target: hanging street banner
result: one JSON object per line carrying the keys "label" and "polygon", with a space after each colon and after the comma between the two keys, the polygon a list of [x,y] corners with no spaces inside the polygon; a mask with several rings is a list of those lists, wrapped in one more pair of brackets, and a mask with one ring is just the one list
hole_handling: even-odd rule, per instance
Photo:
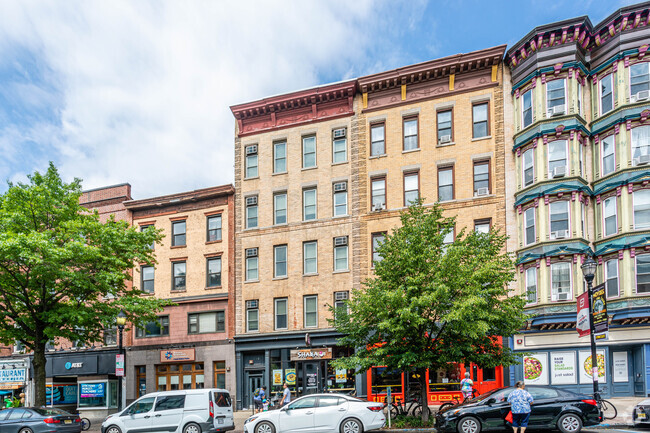
{"label": "hanging street banner", "polygon": [[606,302],[606,293],[605,284],[603,283],[593,288],[592,306],[593,310],[593,317],[594,331],[596,340],[600,340],[607,339],[609,318],[608,318]]}
{"label": "hanging street banner", "polygon": [[580,338],[581,337],[587,336],[590,334],[589,313],[589,309],[588,300],[589,292],[585,292],[577,297],[577,317],[576,328]]}

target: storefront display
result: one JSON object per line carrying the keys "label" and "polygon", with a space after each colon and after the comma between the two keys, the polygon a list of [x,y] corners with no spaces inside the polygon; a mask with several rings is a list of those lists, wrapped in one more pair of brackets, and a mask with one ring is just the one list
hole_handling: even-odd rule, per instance
{"label": "storefront display", "polygon": [[[579,351],[579,358],[580,380],[581,384],[593,383],[592,372],[592,359],[590,351]],[[598,350],[597,353],[598,378],[598,382],[602,384],[606,383],[606,373],[605,350]]]}
{"label": "storefront display", "polygon": [[549,385],[548,374],[549,376],[548,367],[548,358],[547,353],[534,353],[523,357],[524,379],[525,383],[529,385]]}
{"label": "storefront display", "polygon": [[551,384],[556,385],[575,384],[577,379],[576,368],[576,361],[575,352],[551,352]]}

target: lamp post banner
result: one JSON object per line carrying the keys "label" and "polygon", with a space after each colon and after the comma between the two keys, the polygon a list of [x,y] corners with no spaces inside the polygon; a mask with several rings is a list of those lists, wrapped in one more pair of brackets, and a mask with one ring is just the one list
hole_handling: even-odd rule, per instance
{"label": "lamp post banner", "polygon": [[589,293],[585,292],[577,298],[577,318],[576,327],[579,337],[590,336],[589,313],[589,308],[588,299]]}
{"label": "lamp post banner", "polygon": [[592,300],[594,332],[596,334],[603,334],[608,332],[608,318],[606,300],[606,292],[605,285],[604,283],[594,287]]}

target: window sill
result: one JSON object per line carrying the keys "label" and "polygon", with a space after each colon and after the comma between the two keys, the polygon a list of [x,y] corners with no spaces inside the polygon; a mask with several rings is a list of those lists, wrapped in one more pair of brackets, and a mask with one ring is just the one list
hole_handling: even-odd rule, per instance
{"label": "window sill", "polygon": [[271,227],[277,227],[288,226],[288,223],[286,222],[284,223],[275,224]]}
{"label": "window sill", "polygon": [[473,197],[471,198],[475,199],[490,198],[495,196],[495,194],[489,193],[490,194],[480,195],[473,195]]}
{"label": "window sill", "polygon": [[141,339],[159,338],[163,337],[167,337],[171,336],[168,334],[164,334],[166,335],[154,335],[142,336],[138,337],[137,335],[135,338],[136,340]]}
{"label": "window sill", "polygon": [[155,292],[141,292],[141,296],[150,297],[150,296],[154,296],[155,294]]}
{"label": "window sill", "polygon": [[246,333],[251,334],[256,334],[260,332],[259,330],[247,330]]}
{"label": "window sill", "polygon": [[478,141],[491,139],[493,137],[490,135],[488,136],[480,137],[471,139],[471,143],[472,142]]}
{"label": "window sill", "polygon": [[285,172],[281,172],[273,173],[272,176],[277,176],[289,174],[288,173],[286,170]]}
{"label": "window sill", "polygon": [[280,277],[276,277],[272,278],[272,282],[273,281],[287,280],[289,276],[282,276]]}
{"label": "window sill", "polygon": [[187,291],[186,289],[178,290],[172,289],[171,292],[172,294],[179,293],[186,293]]}
{"label": "window sill", "polygon": [[332,216],[332,219],[338,219],[347,217],[351,216],[348,214],[344,214],[346,215],[336,215]]}
{"label": "window sill", "polygon": [[348,273],[351,271],[348,269],[344,270],[341,270],[333,271],[332,274],[341,274]]}
{"label": "window sill", "polygon": [[407,150],[403,150],[402,153],[403,154],[418,152],[422,149],[418,147],[418,148]]}
{"label": "window sill", "polygon": [[303,277],[312,277],[320,275],[317,273],[310,273],[308,274],[303,274]]}
{"label": "window sill", "polygon": [[385,153],[380,155],[375,155],[369,156],[369,159],[378,159],[383,157],[387,157],[387,153],[386,155]]}
{"label": "window sill", "polygon": [[217,330],[217,331],[199,332],[194,332],[192,333],[188,332],[188,335],[197,335],[208,334],[212,334],[225,333],[225,330]]}
{"label": "window sill", "polygon": [[440,143],[435,146],[438,148],[439,148],[451,146],[455,145],[456,143],[452,141],[452,142],[441,144]]}
{"label": "window sill", "polygon": [[258,279],[256,280],[245,280],[244,283],[245,284],[259,283],[261,281]]}
{"label": "window sill", "polygon": [[205,290],[214,290],[221,289],[224,287],[220,285],[221,286],[209,286],[205,287]]}
{"label": "window sill", "polygon": [[314,170],[318,169],[318,166],[313,166],[315,167],[307,167],[305,168],[304,166],[301,170],[301,171],[305,171]]}
{"label": "window sill", "polygon": [[349,161],[345,160],[347,161],[338,162],[334,162],[330,164],[333,166],[336,166],[341,165],[348,164]]}
{"label": "window sill", "polygon": [[253,180],[260,179],[260,177],[258,176],[254,176],[256,177],[250,177],[244,178],[245,181],[249,180]]}
{"label": "window sill", "polygon": [[257,230],[260,228],[258,227],[248,227],[244,229],[244,231],[248,231]]}
{"label": "window sill", "polygon": [[217,244],[222,243],[222,242],[221,238],[220,240],[210,241],[206,241],[205,243],[206,245]]}
{"label": "window sill", "polygon": [[177,245],[169,247],[172,249],[176,249],[185,248],[188,246],[186,245]]}

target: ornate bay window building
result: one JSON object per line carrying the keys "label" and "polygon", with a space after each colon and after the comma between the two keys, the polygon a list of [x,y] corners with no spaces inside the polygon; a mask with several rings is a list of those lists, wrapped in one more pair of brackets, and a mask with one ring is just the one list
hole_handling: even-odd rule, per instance
{"label": "ornate bay window building", "polygon": [[[544,372],[535,378],[526,377],[521,366],[511,370],[512,379],[524,377],[528,381],[590,389],[591,379],[582,367],[588,356],[588,338],[579,339],[575,330],[577,297],[586,291],[580,267],[587,256],[594,255],[599,263],[595,284],[605,283],[610,323],[609,339],[598,343],[603,365],[601,383],[605,396],[648,395],[650,384],[647,366],[650,361],[650,346],[644,336],[650,331],[650,192],[650,59],[646,54],[650,37],[649,2],[620,9],[594,27],[587,16],[537,27],[506,53],[512,84],[509,110],[513,118],[511,170],[507,194],[513,202],[508,218],[517,258],[519,291],[526,296],[531,317],[526,331],[512,340],[515,349],[533,353],[524,363],[539,365]],[[562,375],[555,367],[561,361],[572,374]]]}

